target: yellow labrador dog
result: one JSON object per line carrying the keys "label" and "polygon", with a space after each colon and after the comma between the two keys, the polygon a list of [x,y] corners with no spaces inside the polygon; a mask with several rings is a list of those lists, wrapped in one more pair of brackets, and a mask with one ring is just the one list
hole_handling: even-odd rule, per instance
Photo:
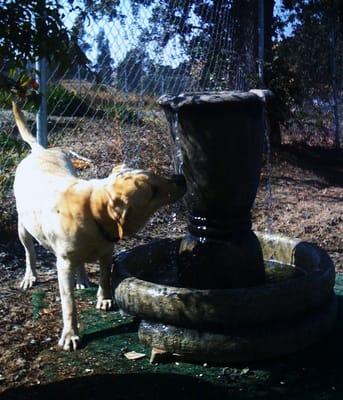
{"label": "yellow labrador dog", "polygon": [[14,187],[18,216],[18,226],[19,238],[25,249],[26,261],[26,271],[21,286],[24,290],[31,287],[37,279],[35,267],[35,252],[33,244],[33,237],[45,247],[53,251],[57,259],[57,269],[63,319],[63,329],[59,344],[64,350],[74,350],[79,346],[80,340],[78,333],[76,311],[73,294],[75,273],[80,280],[85,280],[84,263],[100,260],[100,280],[97,295],[97,309],[109,310],[112,306],[110,282],[110,270],[112,262],[113,243],[140,230],[155,211],[162,206],[173,202],[182,197],[186,189],[183,177],[179,176],[167,179],[146,171],[114,168],[111,175],[104,179],[82,180],[77,177],[68,155],[58,148],[45,149],[37,143],[31,133],[19,108],[13,102],[13,111],[18,128],[23,140],[31,146],[32,151],[19,165],[16,172]]}

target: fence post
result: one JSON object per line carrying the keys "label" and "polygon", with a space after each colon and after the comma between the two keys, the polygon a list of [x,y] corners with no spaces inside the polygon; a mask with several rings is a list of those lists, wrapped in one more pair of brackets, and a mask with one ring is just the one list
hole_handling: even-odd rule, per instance
{"label": "fence post", "polygon": [[[39,84],[40,94],[41,96],[39,109],[36,118],[37,133],[36,138],[37,142],[44,147],[47,147],[48,140],[47,139],[47,59],[43,57],[36,60],[36,68],[37,80]],[[39,31],[46,32],[46,0],[40,0],[37,4],[37,15],[35,21],[36,28],[39,33]],[[45,46],[45,43],[41,43],[42,46]]]}

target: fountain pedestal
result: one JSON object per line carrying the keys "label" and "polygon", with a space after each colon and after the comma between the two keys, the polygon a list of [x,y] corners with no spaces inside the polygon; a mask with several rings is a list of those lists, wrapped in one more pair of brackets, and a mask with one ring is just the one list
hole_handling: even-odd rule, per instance
{"label": "fountain pedestal", "polygon": [[183,161],[182,170],[187,182],[188,191],[185,198],[189,209],[189,231],[181,242],[179,253],[179,280],[185,286],[203,288],[217,288],[246,287],[264,283],[264,270],[262,252],[259,243],[251,229],[250,211],[256,195],[261,166],[264,130],[263,103],[254,93],[230,92],[218,92],[216,93],[196,93],[172,97],[164,96],[159,101],[170,124],[172,135],[180,146]]}

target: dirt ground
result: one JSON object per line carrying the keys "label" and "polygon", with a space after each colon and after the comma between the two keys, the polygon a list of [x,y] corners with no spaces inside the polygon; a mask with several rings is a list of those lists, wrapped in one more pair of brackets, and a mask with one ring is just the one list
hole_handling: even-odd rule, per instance
{"label": "dirt ground", "polygon": [[[129,387],[139,381],[136,375],[130,379],[130,374],[140,368],[149,375],[145,379],[167,379],[163,368],[149,369],[147,361],[142,367],[128,363],[116,372],[116,359],[122,359],[123,348],[113,348],[112,367],[101,367],[101,359],[109,355],[103,352],[100,358],[89,351],[84,359],[80,356],[73,356],[73,362],[56,348],[56,344],[61,328],[61,314],[53,256],[37,245],[39,283],[34,289],[24,292],[18,289],[24,270],[24,254],[13,230],[7,229],[0,243],[0,399],[2,391],[4,398],[36,398],[33,392],[20,390],[28,386],[48,385],[69,378],[80,379],[73,387],[73,398],[78,398],[76,389],[92,377],[94,384],[112,386],[98,373],[115,374],[121,372],[123,390],[115,398],[121,399],[146,397],[133,395]],[[328,149],[287,145],[271,156],[271,165],[263,168],[260,187],[252,214],[254,230],[271,232],[299,238],[315,243],[327,250],[334,262],[338,273],[343,271],[343,153]],[[140,153],[140,165],[164,172],[171,171],[170,142],[166,135],[153,129],[142,132],[138,128],[130,137],[132,153],[123,152],[122,137],[113,138],[113,128],[102,131],[101,136],[95,135],[91,136],[86,133],[93,130],[92,120],[62,141],[64,147],[70,148],[90,160],[90,164],[81,160],[76,161],[82,176],[104,176],[110,171],[114,160],[135,159],[135,154]],[[115,252],[129,249],[138,244],[145,243],[155,238],[180,236],[186,229],[185,209],[181,202],[158,213],[149,223],[145,229],[133,238],[116,244]],[[195,377],[185,376],[185,394],[192,398],[191,392],[201,398],[202,390],[210,389],[214,399],[223,395],[216,386],[208,383],[206,368],[198,365]],[[94,291],[78,297],[78,312],[88,315],[94,307]],[[116,313],[105,317],[101,313],[93,315],[95,320],[108,322],[101,328],[107,330],[121,317]],[[165,385],[167,392],[180,383],[172,374]],[[93,283],[97,281],[98,271],[95,265],[89,265],[89,275]],[[12,215],[13,201],[10,193],[3,211]],[[135,324],[129,321],[128,326],[131,335],[135,335]],[[80,368],[75,366],[75,357],[82,365],[83,377],[79,376]],[[52,395],[55,386],[51,386],[51,392],[45,391],[41,398]],[[230,373],[242,377],[242,369]],[[83,390],[83,398],[96,398],[97,394],[87,397]],[[5,391],[8,389],[19,389],[18,393]],[[87,327],[81,323],[81,330]],[[271,197],[269,187],[269,180],[271,184]],[[67,390],[63,385],[59,389]],[[83,323],[88,323],[85,316]],[[148,398],[162,398],[152,396]]]}

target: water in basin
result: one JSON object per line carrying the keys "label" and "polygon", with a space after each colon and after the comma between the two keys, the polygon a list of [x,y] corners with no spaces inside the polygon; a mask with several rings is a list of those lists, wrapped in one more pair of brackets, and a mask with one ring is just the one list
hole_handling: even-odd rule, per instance
{"label": "water in basin", "polygon": [[[158,284],[167,285],[177,287],[182,287],[178,278],[178,252],[180,241],[176,240],[166,239],[132,250],[130,255],[125,254],[125,261],[123,265],[132,275],[143,280]],[[274,283],[297,278],[305,275],[307,273],[293,265],[282,263],[276,260],[264,260],[266,276],[265,284]]]}

